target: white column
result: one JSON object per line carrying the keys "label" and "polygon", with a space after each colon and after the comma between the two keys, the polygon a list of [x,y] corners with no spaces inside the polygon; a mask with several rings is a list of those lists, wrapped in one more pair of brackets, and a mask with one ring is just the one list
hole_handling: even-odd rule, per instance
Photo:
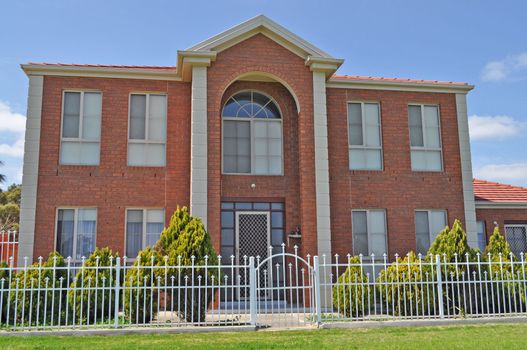
{"label": "white column", "polygon": [[477,228],[476,222],[475,203],[473,187],[473,179],[471,159],[470,143],[468,123],[467,107],[466,100],[466,94],[456,94],[456,103],[458,126],[461,166],[464,203],[465,223],[468,242],[471,247],[478,247]]}
{"label": "white column", "polygon": [[[28,104],[26,124],[24,154],[20,216],[18,263],[21,266],[24,262],[24,257],[28,257],[28,261],[31,263],[33,259],[37,194],[39,155],[42,103],[43,89],[43,76],[38,76],[30,75],[29,80]],[[46,215],[55,215],[52,213],[46,213]]]}
{"label": "white column", "polygon": [[331,242],[330,209],[329,176],[328,153],[327,124],[326,91],[326,76],[324,72],[320,71],[313,71],[314,121],[315,164],[316,188],[317,237],[318,255],[321,256],[325,254],[329,259],[331,256]]}
{"label": "white column", "polygon": [[201,218],[207,227],[207,66],[192,66],[192,86],[191,109],[191,167],[190,198],[190,214]]}

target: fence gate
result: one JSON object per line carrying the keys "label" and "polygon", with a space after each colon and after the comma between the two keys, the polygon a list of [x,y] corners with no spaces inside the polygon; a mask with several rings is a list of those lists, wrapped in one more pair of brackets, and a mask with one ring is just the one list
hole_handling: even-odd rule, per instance
{"label": "fence gate", "polygon": [[317,281],[316,269],[307,261],[297,255],[284,252],[272,255],[270,247],[269,256],[257,264],[254,277],[256,287],[253,296],[256,301],[255,309],[256,325],[260,327],[278,326],[302,326],[317,324],[317,315],[316,311],[317,297],[315,293]]}

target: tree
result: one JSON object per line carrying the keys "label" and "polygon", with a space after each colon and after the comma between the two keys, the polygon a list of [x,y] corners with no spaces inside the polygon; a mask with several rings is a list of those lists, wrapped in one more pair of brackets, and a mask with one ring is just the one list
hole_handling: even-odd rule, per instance
{"label": "tree", "polygon": [[8,203],[4,205],[0,205],[0,231],[11,230],[18,231],[19,221],[20,210],[19,206],[13,203]]}
{"label": "tree", "polygon": [[[0,174],[0,184],[5,183],[6,179],[6,176],[4,174]],[[0,160],[0,164],[2,167],[4,163],[1,161]]]}

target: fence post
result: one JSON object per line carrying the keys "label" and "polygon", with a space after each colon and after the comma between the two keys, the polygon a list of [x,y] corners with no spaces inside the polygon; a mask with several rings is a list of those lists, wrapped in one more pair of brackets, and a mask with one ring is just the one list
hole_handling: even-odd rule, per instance
{"label": "fence post", "polygon": [[115,300],[114,307],[114,327],[118,329],[119,321],[119,300],[120,280],[121,264],[120,257],[116,257],[116,262],[115,269],[116,273],[114,291]]}
{"label": "fence post", "polygon": [[321,299],[320,272],[319,259],[318,255],[313,257],[313,262],[314,282],[315,304],[315,313],[317,321],[317,325],[321,325]]}
{"label": "fence post", "polygon": [[255,259],[252,255],[249,259],[249,288],[250,296],[249,294],[250,317],[250,323],[252,326],[256,326],[257,310],[257,301],[256,280],[257,276],[256,275]]}
{"label": "fence post", "polygon": [[437,294],[438,298],[438,302],[439,314],[440,318],[444,318],[443,300],[442,279],[441,268],[440,255],[436,254],[436,270],[437,280],[438,292]]}

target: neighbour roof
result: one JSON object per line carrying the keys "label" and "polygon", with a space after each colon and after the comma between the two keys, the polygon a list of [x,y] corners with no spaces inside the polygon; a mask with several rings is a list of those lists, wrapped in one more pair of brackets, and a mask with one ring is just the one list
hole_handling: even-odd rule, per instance
{"label": "neighbour roof", "polygon": [[527,202],[527,188],[509,185],[477,179],[473,179],[473,183],[475,199],[477,201],[500,202]]}
{"label": "neighbour roof", "polygon": [[349,75],[338,75],[336,74],[331,77],[331,80],[362,81],[375,81],[384,82],[405,83],[428,84],[454,85],[464,85],[468,86],[468,84],[464,82],[453,82],[433,80],[412,79],[406,78],[400,78],[378,77],[367,76]]}

